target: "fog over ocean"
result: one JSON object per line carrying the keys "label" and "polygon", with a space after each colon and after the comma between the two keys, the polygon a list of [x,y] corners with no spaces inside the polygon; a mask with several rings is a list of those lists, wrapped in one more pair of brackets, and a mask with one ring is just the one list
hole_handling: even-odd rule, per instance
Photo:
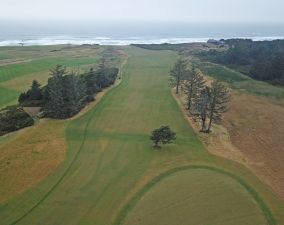
{"label": "fog over ocean", "polygon": [[284,23],[174,23],[156,22],[152,23],[142,22],[62,22],[9,22],[0,21],[0,46],[18,46],[22,44],[26,46],[37,45],[47,45],[70,44],[78,45],[85,44],[118,45],[140,44],[182,43],[205,42],[209,39],[248,38],[258,41],[267,40],[284,39]]}

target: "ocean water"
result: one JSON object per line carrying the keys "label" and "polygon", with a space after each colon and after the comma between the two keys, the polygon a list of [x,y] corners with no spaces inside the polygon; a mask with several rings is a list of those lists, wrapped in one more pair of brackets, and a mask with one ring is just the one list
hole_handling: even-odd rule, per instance
{"label": "ocean water", "polygon": [[27,46],[36,45],[46,45],[69,44],[79,45],[84,44],[119,45],[125,45],[141,43],[141,44],[179,43],[206,42],[210,38],[218,39],[239,38],[249,38],[255,40],[267,40],[284,39],[284,23],[198,23],[144,22],[62,22],[22,22],[0,21],[0,46],[17,46],[23,44]]}

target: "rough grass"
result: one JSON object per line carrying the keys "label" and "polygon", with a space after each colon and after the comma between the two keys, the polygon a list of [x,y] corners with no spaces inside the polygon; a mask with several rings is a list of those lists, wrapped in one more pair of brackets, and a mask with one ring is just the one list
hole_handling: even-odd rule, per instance
{"label": "rough grass", "polygon": [[283,143],[284,129],[284,109],[283,105],[277,101],[272,101],[269,99],[244,93],[232,92],[233,96],[229,106],[230,110],[225,114],[223,119],[222,124],[227,130],[229,135],[229,140],[238,150],[233,152],[240,152],[242,156],[246,158],[245,162],[264,182],[268,184],[279,197],[284,201],[284,164],[282,163],[284,159],[284,147]]}
{"label": "rough grass", "polygon": [[0,138],[0,202],[3,202],[35,185],[54,170],[60,163],[62,163],[65,157],[65,149],[66,149],[64,137],[65,121],[49,121],[42,121],[34,126],[25,129],[12,134],[9,134]]}
{"label": "rough grass", "polygon": [[[283,203],[279,202],[270,191],[257,180],[250,172],[239,165],[210,155],[206,150],[184,118],[178,105],[172,97],[168,83],[168,72],[178,56],[170,51],[155,52],[131,47],[125,49],[129,55],[128,64],[124,67],[123,82],[106,94],[104,98],[91,110],[79,118],[69,123],[66,132],[68,151],[67,157],[64,163],[42,183],[32,188],[27,192],[0,206],[0,216],[2,224],[39,224],[66,224],[70,225],[74,224],[111,225],[124,207],[141,189],[155,178],[166,171],[185,165],[200,164],[223,168],[227,170],[249,183],[249,187],[254,187],[254,191],[265,204],[269,213],[278,221],[283,222]],[[178,138],[174,143],[164,147],[158,151],[153,149],[149,137],[149,132],[162,124],[169,125],[177,134]],[[237,189],[238,192],[246,192],[246,188],[240,185]],[[219,204],[218,200],[211,199],[215,203],[212,208]],[[258,204],[255,209],[262,209],[262,205]],[[249,216],[256,211],[248,211]],[[244,203],[253,198],[249,196]],[[204,184],[209,188],[210,182]],[[239,207],[247,207],[243,205]]]}
{"label": "rough grass", "polygon": [[284,88],[274,86],[265,82],[259,81],[257,81],[237,71],[221,65],[210,63],[202,63],[201,62],[197,63],[198,66],[205,74],[210,76],[216,79],[223,81],[227,83],[233,88],[238,90],[247,92],[253,94],[263,96],[274,98],[279,100],[283,100],[284,98]]}

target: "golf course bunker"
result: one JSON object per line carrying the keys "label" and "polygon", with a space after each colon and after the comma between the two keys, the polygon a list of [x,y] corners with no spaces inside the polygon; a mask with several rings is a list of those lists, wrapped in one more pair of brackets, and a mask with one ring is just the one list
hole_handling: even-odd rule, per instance
{"label": "golf course bunker", "polygon": [[247,190],[237,181],[226,174],[207,169],[190,169],[178,172],[169,175],[156,184],[145,193],[134,207],[128,213],[124,221],[123,225],[257,225],[266,225],[267,221],[261,209],[258,204]]}

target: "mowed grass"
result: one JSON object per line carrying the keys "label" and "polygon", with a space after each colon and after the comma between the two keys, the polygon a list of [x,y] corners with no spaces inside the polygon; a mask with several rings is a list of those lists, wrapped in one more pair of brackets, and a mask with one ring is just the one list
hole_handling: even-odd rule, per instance
{"label": "mowed grass", "polygon": [[48,70],[58,64],[60,64],[64,65],[68,67],[75,67],[75,68],[81,65],[87,64],[91,64],[95,62],[94,57],[74,57],[67,59],[69,58],[58,58],[54,57],[56,58],[52,58],[34,59],[33,61],[24,63],[14,64],[2,66],[0,68],[0,83],[10,80],[33,73],[38,73],[45,70]]}
{"label": "mowed grass", "polygon": [[95,65],[100,57],[100,50],[98,49],[89,50],[82,48],[71,48],[67,50],[62,50],[63,52],[59,51],[52,54],[50,53],[51,49],[55,49],[59,50],[64,47],[47,46],[48,47],[31,47],[19,48],[21,47],[0,48],[3,51],[14,56],[19,55],[25,58],[21,59],[28,59],[28,61],[14,64],[0,65],[0,108],[9,105],[17,103],[18,96],[23,91],[27,90],[30,86],[33,79],[38,79],[44,86],[49,76],[49,69],[53,68],[55,65],[60,64],[67,66],[69,70],[74,70],[75,72],[83,67],[86,69],[86,65]]}
{"label": "mowed grass", "polygon": [[17,100],[20,92],[16,90],[11,89],[2,87],[0,85],[0,108],[1,108],[5,106],[9,103],[11,105],[17,103]]}
{"label": "mowed grass", "polygon": [[266,220],[257,204],[249,193],[245,190],[233,179],[220,173],[208,169],[192,168],[184,171],[173,173],[156,184],[150,191],[146,193],[129,214],[125,221],[124,225],[148,225],[152,224],[159,225],[171,225],[175,224],[190,225],[202,224],[203,225],[218,225],[222,224],[231,225],[237,224],[248,225],[267,225]]}
{"label": "mowed grass", "polygon": [[[283,221],[283,204],[247,170],[239,165],[208,154],[206,150],[184,118],[180,108],[171,95],[168,83],[168,72],[177,58],[175,53],[167,51],[151,51],[139,49],[132,47],[124,47],[129,55],[128,63],[123,70],[123,82],[105,95],[103,99],[92,109],[81,117],[68,123],[66,134],[68,149],[67,157],[64,163],[44,181],[23,194],[16,197],[10,201],[0,205],[0,212],[1,224],[50,224],[54,225],[69,224],[100,225],[123,224],[127,215],[131,215],[133,198],[137,202],[144,197],[145,191],[153,188],[153,179],[157,183],[162,180],[155,178],[171,170],[182,166],[195,165],[205,165],[209,167],[217,167],[222,171],[229,171],[236,175],[230,176],[226,173],[211,173],[209,181],[207,171],[189,179],[194,183],[198,177],[204,175],[199,182],[207,193],[214,179],[219,180],[220,184],[214,183],[215,187],[237,194],[230,196],[233,201],[238,202],[238,208],[243,208],[256,224],[260,221],[272,225],[276,224],[274,217],[279,223]],[[177,132],[178,139],[172,144],[164,146],[162,150],[154,150],[149,139],[149,132],[163,124],[170,125],[173,130]],[[210,216],[220,209],[225,208],[228,203],[225,197],[219,198],[211,196],[215,192],[209,192],[208,197],[213,206],[197,214],[203,216]],[[239,225],[239,220],[233,223],[236,213],[230,210],[225,217],[232,220],[231,224]],[[178,200],[179,184],[169,198]],[[198,204],[202,206],[204,198],[195,198],[193,205]],[[183,175],[175,181],[182,185]],[[218,214],[216,219],[222,220],[223,214]],[[242,216],[243,209],[237,216]],[[237,199],[242,196],[243,202]],[[175,207],[176,213],[180,209]],[[255,219],[251,215],[256,214]],[[156,218],[157,222],[162,218]]]}

